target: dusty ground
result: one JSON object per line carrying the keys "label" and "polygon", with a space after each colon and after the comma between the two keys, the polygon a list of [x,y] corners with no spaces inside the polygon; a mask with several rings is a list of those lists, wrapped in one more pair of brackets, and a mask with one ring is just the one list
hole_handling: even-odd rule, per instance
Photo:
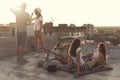
{"label": "dusty ground", "polygon": [[[35,52],[30,52],[30,53],[25,55],[25,56],[28,60],[30,62],[24,65],[20,65],[16,64],[16,56],[12,56],[8,57],[0,58],[0,80],[120,80],[120,61],[119,63],[120,59],[120,47],[112,46],[108,46],[108,53],[110,54],[110,58],[108,62],[110,66],[114,68],[114,70],[110,71],[108,71],[100,72],[84,76],[83,76],[79,78],[73,78],[73,75],[62,71],[58,71],[55,73],[49,73],[41,68],[37,68],[37,61],[43,58],[35,58],[33,57],[34,53]],[[93,46],[89,45],[90,46],[82,46],[83,53],[86,53],[95,49],[96,46],[94,44]],[[40,57],[43,57],[43,55],[42,53]]]}

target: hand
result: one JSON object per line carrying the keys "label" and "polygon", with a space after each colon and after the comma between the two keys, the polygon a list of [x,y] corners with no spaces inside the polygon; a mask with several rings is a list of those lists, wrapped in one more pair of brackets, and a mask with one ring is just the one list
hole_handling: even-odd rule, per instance
{"label": "hand", "polygon": [[34,13],[31,13],[31,15],[32,17]]}
{"label": "hand", "polygon": [[31,17],[32,17],[34,13],[31,13]]}

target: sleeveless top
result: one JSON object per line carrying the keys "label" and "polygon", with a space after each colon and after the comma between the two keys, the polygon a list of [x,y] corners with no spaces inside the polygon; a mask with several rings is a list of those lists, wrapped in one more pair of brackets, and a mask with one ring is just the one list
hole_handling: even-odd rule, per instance
{"label": "sleeveless top", "polygon": [[99,57],[100,52],[96,51],[93,53],[92,59],[93,57],[93,60],[96,59],[100,58]]}
{"label": "sleeveless top", "polygon": [[[77,54],[80,50],[80,65],[83,65],[85,63],[82,57],[81,48],[79,46],[76,51]],[[78,63],[76,61],[76,57],[71,56],[72,59],[74,64]]]}

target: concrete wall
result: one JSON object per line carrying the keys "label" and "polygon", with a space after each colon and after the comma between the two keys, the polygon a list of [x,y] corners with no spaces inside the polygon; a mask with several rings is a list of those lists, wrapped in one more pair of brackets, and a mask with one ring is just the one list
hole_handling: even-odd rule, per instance
{"label": "concrete wall", "polygon": [[16,53],[16,45],[15,47],[16,43],[15,40],[16,42],[15,37],[0,37],[0,57],[8,56],[13,55]]}
{"label": "concrete wall", "polygon": [[[3,57],[11,56],[12,55],[16,55],[16,37],[0,37],[0,58]],[[29,53],[31,50],[33,52],[35,49],[34,37],[32,36],[28,36],[25,46],[25,53]],[[44,38],[46,45],[48,49],[52,49],[57,42],[57,36],[44,36]]]}

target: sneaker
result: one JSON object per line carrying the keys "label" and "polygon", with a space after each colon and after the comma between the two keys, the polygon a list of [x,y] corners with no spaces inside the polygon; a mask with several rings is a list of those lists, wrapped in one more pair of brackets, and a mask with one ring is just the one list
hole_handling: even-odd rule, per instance
{"label": "sneaker", "polygon": [[34,57],[39,57],[39,54],[37,53],[35,53]]}

